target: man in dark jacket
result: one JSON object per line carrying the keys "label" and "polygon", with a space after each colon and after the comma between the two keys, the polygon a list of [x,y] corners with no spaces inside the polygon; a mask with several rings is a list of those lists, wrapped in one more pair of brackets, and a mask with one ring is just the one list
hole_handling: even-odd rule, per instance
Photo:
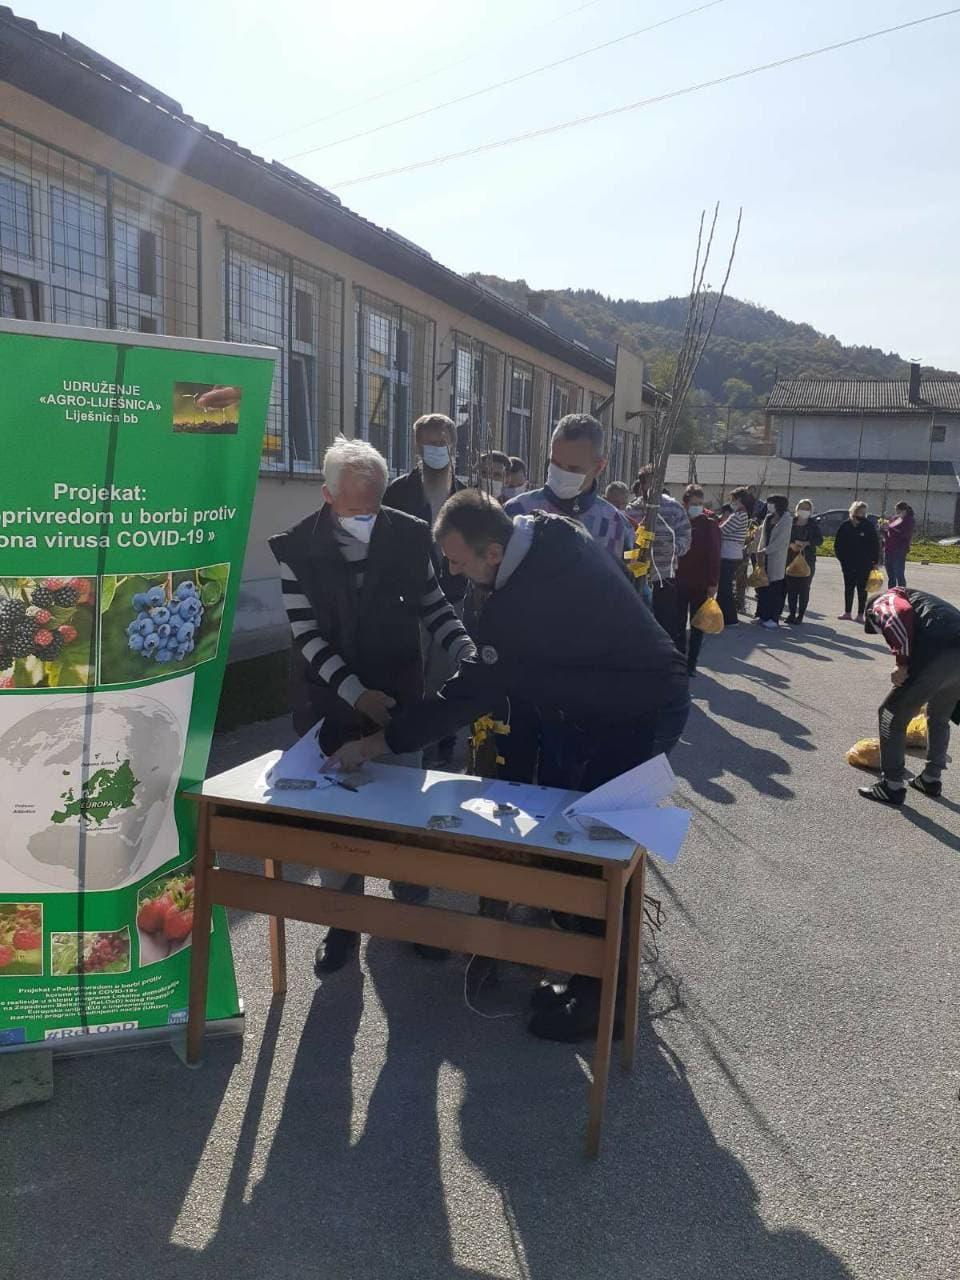
{"label": "man in dark jacket", "polygon": [[[294,726],[301,735],[323,718],[321,747],[327,754],[389,722],[392,708],[418,704],[424,693],[421,627],[456,660],[474,651],[470,639],[439,586],[433,563],[430,527],[423,521],[381,505],[387,479],[386,462],[370,444],[341,437],[328,449],[324,459],[323,507],[269,542],[280,567],[283,596],[292,634],[291,685]],[[317,957],[317,971],[330,972],[341,967],[356,949],[357,934],[331,928]],[[342,887],[361,891],[361,876],[344,881]],[[420,764],[417,757],[391,762]],[[410,898],[403,888],[396,896]]]}
{"label": "man in dark jacket", "polygon": [[[481,615],[477,657],[463,660],[458,676],[446,685],[441,697],[397,711],[384,730],[362,741],[345,744],[335,762],[350,768],[384,753],[412,751],[488,713],[509,723],[514,704],[539,714],[545,724],[560,723],[579,734],[577,790],[590,790],[662,752],[669,753],[680,737],[690,707],[685,661],[612,558],[580,526],[564,517],[539,512],[512,518],[486,496],[469,489],[452,497],[441,512],[434,532],[453,569],[492,589]],[[566,984],[539,989],[530,1032],[548,1039],[579,1040],[594,1033],[599,1009],[599,984],[577,974]]]}
{"label": "man in dark jacket", "polygon": [[[431,528],[446,499],[464,487],[455,474],[457,432],[454,421],[444,414],[432,413],[419,417],[413,427],[415,448],[419,458],[418,465],[409,473],[394,480],[384,494],[384,505],[426,521]],[[435,694],[455,672],[455,663],[441,647],[428,644],[425,656],[424,681],[427,694]],[[465,576],[451,574],[446,558],[434,547],[434,557],[442,591],[462,619],[467,583]],[[442,770],[450,766],[456,746],[456,737],[450,737],[437,744],[435,759],[431,763]]]}
{"label": "man in dark jacket", "polygon": [[[415,446],[419,461],[412,471],[389,483],[383,497],[383,505],[425,521],[431,528],[445,500],[464,487],[455,474],[457,432],[454,421],[444,414],[432,413],[419,417],[413,427]],[[448,565],[438,556],[437,568],[441,587],[448,600],[455,604],[463,599],[467,580],[461,575],[450,575]]]}
{"label": "man in dark jacket", "polygon": [[871,598],[866,610],[865,629],[868,634],[881,633],[895,656],[896,666],[890,677],[894,687],[879,708],[882,780],[872,786],[859,788],[864,798],[892,805],[902,805],[905,797],[905,743],[908,724],[926,705],[928,740],[927,761],[921,774],[911,780],[910,786],[928,796],[938,797],[942,791],[941,774],[946,766],[951,719],[960,725],[960,610],[937,597],[915,589],[896,587]]}

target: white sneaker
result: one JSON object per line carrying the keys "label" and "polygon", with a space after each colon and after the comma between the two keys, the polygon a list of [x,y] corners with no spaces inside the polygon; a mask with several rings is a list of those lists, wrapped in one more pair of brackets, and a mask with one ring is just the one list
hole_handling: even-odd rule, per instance
{"label": "white sneaker", "polygon": [[762,626],[766,629],[770,630],[777,629],[779,625],[776,621],[771,619],[768,619],[762,622]]}

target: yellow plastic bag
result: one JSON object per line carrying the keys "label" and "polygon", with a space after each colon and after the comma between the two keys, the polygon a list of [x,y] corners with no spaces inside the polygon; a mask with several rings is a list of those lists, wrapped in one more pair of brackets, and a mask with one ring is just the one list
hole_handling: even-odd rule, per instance
{"label": "yellow plastic bag", "polygon": [[720,634],[724,628],[723,612],[714,598],[709,597],[696,612],[690,624],[706,634]]}
{"label": "yellow plastic bag", "polygon": [[786,575],[791,577],[804,578],[811,576],[811,570],[803,551],[797,553],[793,560],[786,566]]}
{"label": "yellow plastic bag", "polygon": [[759,565],[750,575],[747,580],[748,585],[756,589],[758,589],[769,586],[769,579],[764,569]]}
{"label": "yellow plastic bag", "polygon": [[920,713],[909,722],[906,733],[906,746],[911,747],[927,748],[927,717],[925,713]]}
{"label": "yellow plastic bag", "polygon": [[867,591],[871,594],[881,590],[884,584],[884,576],[882,572],[879,568],[874,568],[870,573],[867,580]]}
{"label": "yellow plastic bag", "polygon": [[847,752],[846,757],[848,763],[855,767],[873,770],[880,770],[880,742],[878,738],[861,739]]}

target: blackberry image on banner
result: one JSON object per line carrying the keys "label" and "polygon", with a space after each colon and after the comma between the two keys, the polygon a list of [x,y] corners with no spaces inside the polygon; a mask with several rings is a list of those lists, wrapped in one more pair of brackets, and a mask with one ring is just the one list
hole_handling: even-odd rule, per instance
{"label": "blackberry image on banner", "polygon": [[32,604],[39,608],[48,610],[56,604],[54,591],[49,588],[42,585],[39,585],[34,588],[32,595]]}

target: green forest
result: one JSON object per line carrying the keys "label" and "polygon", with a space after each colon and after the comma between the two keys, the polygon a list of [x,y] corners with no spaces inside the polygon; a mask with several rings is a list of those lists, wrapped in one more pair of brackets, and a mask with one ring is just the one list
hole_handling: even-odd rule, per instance
{"label": "green forest", "polygon": [[[728,296],[723,301],[711,342],[699,370],[696,386],[718,405],[730,403],[762,405],[777,378],[800,377],[895,378],[908,376],[908,363],[901,355],[866,346],[849,346],[807,324],[788,321],[769,309]],[[562,290],[532,291],[523,280],[507,281],[495,276],[476,274],[470,277],[525,309],[534,307],[546,322],[568,338],[581,340],[604,356],[612,356],[618,343],[642,356],[653,369],[678,349],[687,302],[686,298],[674,297],[652,302],[610,298],[592,290]],[[729,387],[731,379],[746,385]],[[943,375],[943,371],[929,369],[924,371]]]}
{"label": "green forest", "polygon": [[[710,451],[721,447],[720,432],[726,433],[727,408],[731,409],[730,451],[763,452],[763,405],[778,378],[907,378],[910,364],[902,356],[873,347],[845,345],[834,336],[822,334],[808,324],[791,322],[767,308],[729,296],[723,299],[712,338],[699,369],[677,443],[679,451]],[[663,390],[670,387],[675,355],[680,345],[687,300],[678,296],[651,302],[607,297],[594,290],[532,290],[524,280],[511,281],[475,272],[470,278],[523,309],[533,311],[565,337],[581,341],[601,355],[613,357],[618,344],[645,358],[648,379]],[[923,372],[956,378],[960,375],[926,367]]]}

